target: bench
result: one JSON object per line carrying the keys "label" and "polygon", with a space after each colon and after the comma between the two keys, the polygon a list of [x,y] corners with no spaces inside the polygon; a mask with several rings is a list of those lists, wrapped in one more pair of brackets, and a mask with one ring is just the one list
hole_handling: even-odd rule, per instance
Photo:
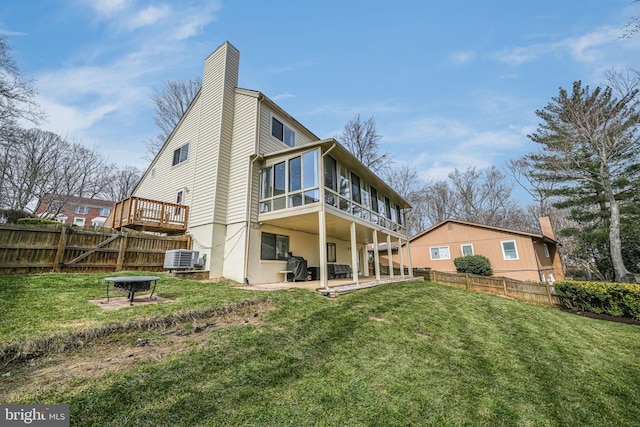
{"label": "bench", "polygon": [[352,270],[351,266],[343,264],[328,264],[328,273],[329,279],[342,278],[347,278],[352,277]]}

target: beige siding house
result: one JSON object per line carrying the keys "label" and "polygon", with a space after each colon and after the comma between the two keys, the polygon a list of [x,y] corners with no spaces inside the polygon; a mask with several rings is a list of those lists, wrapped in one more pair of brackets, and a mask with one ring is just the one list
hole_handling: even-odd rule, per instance
{"label": "beige siding house", "polygon": [[[169,206],[184,205],[185,209],[162,207],[163,221],[188,211],[187,231],[192,237],[193,249],[206,256],[206,266],[212,278],[224,277],[251,284],[280,282],[284,279],[289,253],[304,258],[317,274],[322,286],[328,286],[331,264],[349,265],[354,283],[371,274],[367,280],[380,280],[380,265],[377,251],[375,268],[369,273],[366,246],[383,242],[407,243],[404,215],[411,205],[333,139],[320,139],[261,92],[238,88],[239,51],[226,41],[205,60],[202,88],[146,172],[133,194],[134,198],[156,200]],[[398,262],[411,271],[410,259],[406,257]]]}
{"label": "beige siding house", "polygon": [[[430,268],[437,271],[455,273],[454,259],[466,255],[484,255],[490,260],[495,275],[525,281],[551,281],[565,279],[560,256],[558,252],[559,243],[555,240],[555,236],[548,217],[540,218],[541,234],[524,232],[449,219],[435,225],[410,239],[410,252],[413,266],[417,268]],[[400,256],[396,249],[393,256],[394,265],[398,266]],[[406,257],[407,246],[403,245],[400,253]]]}

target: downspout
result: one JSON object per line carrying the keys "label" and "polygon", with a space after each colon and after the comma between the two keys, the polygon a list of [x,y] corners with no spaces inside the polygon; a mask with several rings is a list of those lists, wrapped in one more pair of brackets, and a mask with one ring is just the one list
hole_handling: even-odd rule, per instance
{"label": "downspout", "polygon": [[259,94],[258,98],[257,115],[254,148],[254,152],[250,157],[251,159],[249,175],[249,195],[246,213],[246,234],[245,252],[244,275],[244,280],[245,284],[249,284],[248,278],[249,258],[251,227],[251,212],[253,200],[253,183],[254,167],[255,161],[263,158],[259,153],[259,147],[261,116],[261,112],[262,94]]}
{"label": "downspout", "polygon": [[324,153],[322,155],[323,158],[331,151],[336,147],[336,143],[332,143],[334,144]]}

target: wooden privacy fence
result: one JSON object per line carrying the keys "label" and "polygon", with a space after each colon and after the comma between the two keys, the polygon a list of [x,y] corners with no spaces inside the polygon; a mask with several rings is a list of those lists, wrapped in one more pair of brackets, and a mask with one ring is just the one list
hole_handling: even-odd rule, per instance
{"label": "wooden privacy fence", "polygon": [[127,270],[160,271],[164,270],[164,258],[166,250],[179,249],[189,249],[191,245],[190,236],[159,236],[130,231],[119,231],[107,229],[93,230],[56,225],[23,225],[1,224],[0,229],[0,274],[16,274],[46,272],[109,272]]}
{"label": "wooden privacy fence", "polygon": [[[528,303],[539,305],[552,306],[560,306],[560,300],[554,293],[552,286],[546,283],[530,282],[525,282],[503,277],[484,276],[469,274],[461,274],[440,272],[428,269],[413,269],[413,275],[423,277],[428,281],[469,290],[502,295]],[[395,274],[399,274],[399,269],[394,269]]]}

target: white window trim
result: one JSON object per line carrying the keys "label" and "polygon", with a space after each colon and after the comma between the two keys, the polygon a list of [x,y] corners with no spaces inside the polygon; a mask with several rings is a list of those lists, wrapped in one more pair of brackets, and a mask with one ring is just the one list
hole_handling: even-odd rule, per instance
{"label": "white window trim", "polygon": [[[451,255],[449,246],[435,246],[429,248],[430,258],[432,260],[446,260],[451,259]],[[433,254],[432,249],[435,249],[433,248],[439,249],[446,248],[449,256],[445,257],[433,258]]]}
{"label": "white window trim", "polygon": [[[503,259],[507,261],[518,260],[519,260],[519,255],[517,247],[517,244],[515,240],[509,240],[505,241],[501,241],[501,246],[503,254]],[[508,243],[513,241],[515,253],[515,258],[508,258],[506,255],[505,249],[504,247],[504,243]]]}
{"label": "white window trim", "polygon": [[86,219],[83,217],[74,217],[73,224],[79,226],[84,227],[86,223]]}
{"label": "white window trim", "polygon": [[[283,120],[275,114],[271,114],[270,127],[270,136],[274,139],[280,142],[288,147],[295,147],[296,143],[296,131],[291,127],[286,124],[284,120]],[[273,119],[275,119],[283,125],[283,139],[281,140],[273,135]],[[292,132],[294,137],[293,146],[290,146],[285,142],[286,140],[287,129]]]}
{"label": "white window trim", "polygon": [[469,243],[467,244],[461,244],[460,248],[461,250],[461,256],[465,256],[464,253],[464,247],[466,246],[470,246],[471,248],[471,254],[472,256],[475,255],[474,248],[473,249],[473,244]]}
{"label": "white window trim", "polygon": [[78,205],[77,207],[76,205],[75,212],[77,214],[88,214],[89,210],[89,207],[86,205]]}
{"label": "white window trim", "polygon": [[[191,151],[190,142],[186,142],[175,149],[171,152],[172,154],[172,167],[176,167],[182,164],[187,162],[191,153],[189,152]],[[185,159],[180,161],[182,149],[186,146],[187,146],[187,155]],[[174,164],[175,152],[179,150],[178,161],[178,162]],[[156,172],[152,171],[152,178],[155,173]]]}

